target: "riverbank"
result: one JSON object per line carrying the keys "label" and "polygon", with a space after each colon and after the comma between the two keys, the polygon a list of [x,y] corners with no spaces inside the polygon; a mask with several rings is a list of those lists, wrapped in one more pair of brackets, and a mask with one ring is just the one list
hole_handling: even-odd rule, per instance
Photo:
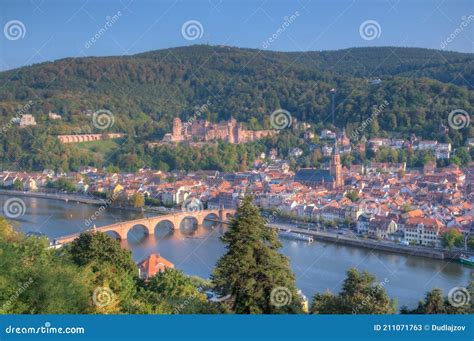
{"label": "riverbank", "polygon": [[[86,204],[99,205],[107,205],[107,200],[91,196],[65,193],[55,193],[35,192],[23,191],[0,189],[0,195],[15,196],[21,196],[39,198],[45,199],[56,200],[67,202],[74,202]],[[118,207],[121,209],[137,212],[152,212],[162,214],[172,213],[172,210],[164,207],[145,207],[141,208],[127,207]]]}
{"label": "riverbank", "polygon": [[433,259],[444,260],[458,260],[461,254],[474,255],[474,252],[464,251],[453,251],[412,246],[408,246],[397,244],[391,242],[366,239],[358,239],[349,237],[342,235],[318,231],[303,229],[289,225],[283,224],[268,224],[269,227],[277,229],[281,231],[289,231],[311,236],[316,240],[325,241],[323,242],[339,243],[345,245],[367,248],[372,250],[383,251],[407,255],[424,257]]}
{"label": "riverbank", "polygon": [[[396,244],[392,242],[357,238],[353,238],[342,235],[318,231],[303,229],[287,224],[269,224],[270,227],[285,231],[289,229],[293,232],[311,236],[316,240],[369,249],[407,255],[411,255],[440,260],[458,260],[460,255],[463,254],[470,256],[474,255],[474,252],[466,251],[453,251],[413,246],[407,246]],[[100,205],[107,205],[106,200],[88,196],[74,194],[60,193],[29,192],[0,189],[0,195],[15,196],[23,196],[54,200],[59,200],[65,202],[76,202],[85,204]],[[158,214],[163,214],[172,213],[172,210],[161,207],[147,207],[140,209],[129,207],[120,207],[120,209],[135,212],[152,212]]]}
{"label": "riverbank", "polygon": [[33,192],[21,191],[0,189],[0,194],[10,196],[23,196],[56,200],[68,202],[68,201],[89,204],[101,205],[105,203],[105,200],[92,197],[88,196],[84,196],[72,194],[65,194],[67,193],[61,194],[55,193]]}

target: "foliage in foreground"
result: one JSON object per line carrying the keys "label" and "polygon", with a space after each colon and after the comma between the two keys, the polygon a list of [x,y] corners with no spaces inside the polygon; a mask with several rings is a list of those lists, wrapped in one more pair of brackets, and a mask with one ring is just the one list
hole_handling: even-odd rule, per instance
{"label": "foliage in foreground", "polygon": [[222,312],[213,304],[208,303],[205,295],[199,291],[194,279],[187,276],[178,270],[171,269],[157,275],[148,282],[139,279],[137,269],[129,251],[121,248],[119,243],[108,235],[101,233],[84,233],[69,246],[59,250],[48,249],[48,242],[45,238],[27,237],[15,231],[4,218],[0,218],[0,314],[78,314],[111,313],[152,314],[207,313]]}

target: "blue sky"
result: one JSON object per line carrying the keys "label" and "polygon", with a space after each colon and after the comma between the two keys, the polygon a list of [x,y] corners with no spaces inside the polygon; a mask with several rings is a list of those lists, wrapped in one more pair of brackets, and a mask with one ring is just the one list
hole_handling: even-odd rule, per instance
{"label": "blue sky", "polygon": [[[285,51],[331,50],[359,46],[400,46],[421,47],[441,49],[444,41],[444,49],[474,53],[474,0],[357,0],[330,0],[326,1],[304,0],[273,1],[251,0],[240,1],[218,0],[60,0],[0,0],[0,70],[6,70],[25,65],[68,57],[121,55],[178,46],[207,43]],[[183,24],[191,20],[198,21],[198,35],[186,40],[182,33]],[[376,35],[365,40],[360,31],[361,24],[370,20],[374,24]],[[116,18],[103,33],[99,32],[106,24],[115,14]],[[16,25],[19,31],[10,31],[6,28]],[[449,42],[445,41],[452,33],[455,37]],[[99,37],[91,44],[93,36]],[[454,32],[462,26],[462,31]]]}

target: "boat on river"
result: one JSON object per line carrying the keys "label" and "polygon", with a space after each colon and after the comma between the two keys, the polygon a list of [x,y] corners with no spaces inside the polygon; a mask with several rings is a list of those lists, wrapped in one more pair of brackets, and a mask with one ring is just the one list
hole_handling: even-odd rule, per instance
{"label": "boat on river", "polygon": [[282,231],[278,234],[283,238],[297,240],[301,241],[305,241],[310,243],[314,241],[314,239],[310,236],[299,233],[292,232],[291,230],[286,230],[288,231]]}
{"label": "boat on river", "polygon": [[474,266],[474,256],[470,256],[460,255],[459,259],[460,263],[469,265]]}

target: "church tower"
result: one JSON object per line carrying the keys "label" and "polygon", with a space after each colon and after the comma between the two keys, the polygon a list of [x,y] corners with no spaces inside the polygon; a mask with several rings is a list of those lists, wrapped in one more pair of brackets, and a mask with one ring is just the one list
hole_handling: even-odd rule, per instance
{"label": "church tower", "polygon": [[333,176],[334,180],[334,186],[335,188],[339,188],[343,186],[344,184],[342,173],[342,166],[341,164],[339,150],[336,143],[334,146],[331,158],[330,167],[330,174]]}

